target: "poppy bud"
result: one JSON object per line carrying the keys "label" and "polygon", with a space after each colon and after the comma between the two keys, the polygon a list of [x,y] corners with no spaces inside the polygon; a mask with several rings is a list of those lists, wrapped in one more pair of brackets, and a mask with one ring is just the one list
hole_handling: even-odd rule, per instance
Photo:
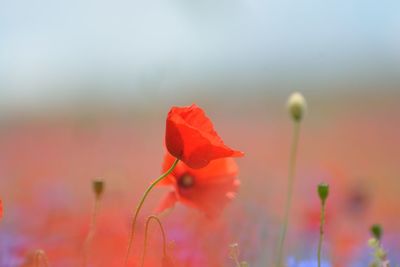
{"label": "poppy bud", "polygon": [[291,116],[295,121],[300,121],[302,118],[305,112],[306,108],[306,102],[302,94],[297,92],[293,93],[292,93],[289,98],[287,104],[288,109]]}
{"label": "poppy bud", "polygon": [[380,240],[382,236],[382,231],[383,233],[381,225],[377,224],[375,224],[371,226],[370,230],[374,238],[378,240],[378,241]]}
{"label": "poppy bud", "polygon": [[102,196],[104,189],[104,181],[102,180],[94,180],[92,183],[93,190],[97,198],[100,198]]}
{"label": "poppy bud", "polygon": [[323,204],[324,204],[327,198],[328,198],[329,192],[329,185],[325,183],[320,183],[318,186],[318,191],[319,197],[321,200]]}

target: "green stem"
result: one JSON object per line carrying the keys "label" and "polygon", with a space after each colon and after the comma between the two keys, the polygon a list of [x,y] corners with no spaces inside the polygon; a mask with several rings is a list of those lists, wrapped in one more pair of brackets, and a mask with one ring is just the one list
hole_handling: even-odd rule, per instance
{"label": "green stem", "polygon": [[234,260],[235,262],[237,267],[241,267],[241,265],[237,256],[236,258],[235,256]]}
{"label": "green stem", "polygon": [[150,192],[157,184],[171,173],[175,168],[179,161],[179,159],[176,159],[170,168],[163,174],[159,177],[147,188],[142,197],[135,211],[132,222],[131,227],[131,233],[130,231],[128,246],[125,258],[124,265],[125,266],[127,266],[129,257],[133,242],[134,238],[135,228],[138,215],[143,205],[145,200]]}
{"label": "green stem", "polygon": [[320,233],[318,246],[318,250],[317,254],[318,258],[318,267],[321,267],[321,255],[322,243],[323,239],[324,231],[325,216],[325,204],[323,201],[321,211]]}
{"label": "green stem", "polygon": [[89,228],[89,231],[85,240],[83,250],[83,262],[81,266],[86,267],[88,260],[88,256],[90,247],[94,236],[96,231],[96,225],[97,217],[100,201],[100,197],[96,196],[95,197],[94,206],[93,208],[91,220]]}
{"label": "green stem", "polygon": [[34,259],[35,263],[35,267],[40,267],[41,265],[40,263],[42,262],[45,267],[49,267],[49,264],[48,259],[44,251],[39,249],[35,251],[35,257]]}
{"label": "green stem", "polygon": [[151,221],[151,220],[155,220],[158,224],[160,228],[163,240],[163,257],[165,258],[167,254],[166,243],[166,235],[164,229],[160,220],[157,216],[153,215],[152,215],[150,216],[149,216],[146,222],[145,230],[144,243],[143,252],[141,262],[141,266],[143,267],[147,248],[148,234],[149,225]]}
{"label": "green stem", "polygon": [[284,217],[284,221],[279,241],[278,246],[278,255],[276,267],[281,267],[283,260],[283,251],[284,243],[287,231],[289,219],[289,215],[291,206],[293,192],[294,176],[295,174],[296,160],[298,144],[300,131],[300,121],[294,121],[293,128],[293,133],[292,140],[290,157],[289,161],[288,182],[288,191],[285,209]]}

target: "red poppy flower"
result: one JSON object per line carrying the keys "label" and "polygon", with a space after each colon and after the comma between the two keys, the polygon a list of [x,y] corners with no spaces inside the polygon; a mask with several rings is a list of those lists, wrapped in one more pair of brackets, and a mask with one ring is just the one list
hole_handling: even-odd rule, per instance
{"label": "red poppy flower", "polygon": [[[171,174],[159,183],[159,185],[169,185],[174,187],[173,191],[169,193],[161,203],[158,209],[160,212],[173,206],[178,201],[184,204],[198,209],[202,211],[209,217],[214,217],[219,215],[227,203],[234,198],[240,183],[237,178],[238,168],[233,158],[222,158],[210,162],[206,167],[198,169],[191,168],[183,162],[179,162]],[[167,170],[175,160],[171,154],[166,154],[163,166],[163,171]]]}
{"label": "red poppy flower", "polygon": [[162,267],[174,267],[174,264],[172,258],[168,256],[164,256],[162,259]]}
{"label": "red poppy flower", "polygon": [[191,107],[172,107],[167,117],[166,124],[166,134],[165,138],[166,142],[166,146],[168,150],[174,157],[179,159],[192,168],[200,168],[206,166],[210,161],[221,158],[228,157],[238,157],[243,156],[242,152],[234,150],[225,145],[214,129],[211,120],[207,117],[202,109],[193,104]]}

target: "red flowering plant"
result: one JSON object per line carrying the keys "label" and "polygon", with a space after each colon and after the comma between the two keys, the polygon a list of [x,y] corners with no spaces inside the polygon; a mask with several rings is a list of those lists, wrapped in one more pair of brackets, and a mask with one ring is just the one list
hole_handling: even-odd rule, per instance
{"label": "red flowering plant", "polygon": [[173,107],[169,112],[166,121],[166,128],[165,141],[168,152],[172,155],[168,155],[163,167],[164,173],[158,178],[151,183],[140,200],[134,214],[131,226],[131,232],[129,236],[128,247],[125,259],[125,266],[127,265],[134,237],[137,218],[146,198],[152,189],[159,183],[166,179],[166,184],[176,184],[175,194],[170,194],[161,206],[161,209],[170,206],[178,200],[184,203],[195,207],[205,211],[208,216],[216,216],[228,200],[232,198],[239,183],[235,177],[237,172],[237,167],[230,157],[240,157],[244,155],[242,152],[234,150],[226,146],[215,130],[211,121],[200,107],[194,104],[189,107]]}
{"label": "red flowering plant", "polygon": [[[53,140],[44,147],[53,152],[54,146],[58,151],[50,155],[76,155],[80,153],[67,153],[73,146],[64,135],[60,138],[32,138],[29,133],[15,139],[16,146],[2,146],[2,151],[16,151],[1,161],[0,170],[16,161],[14,168],[19,172],[5,171],[5,177],[27,176],[29,190],[16,190],[13,198],[22,200],[25,204],[22,210],[7,206],[7,216],[16,216],[13,224],[3,220],[3,204],[0,198],[0,267],[14,266],[27,267],[52,266],[121,266],[121,259],[125,258],[125,265],[133,266],[160,267],[197,266],[218,267],[225,266],[228,254],[219,252],[232,241],[231,232],[241,243],[241,247],[250,248],[239,256],[238,244],[234,243],[229,254],[237,266],[249,266],[242,258],[249,259],[256,266],[271,266],[268,259],[256,259],[269,241],[267,230],[269,219],[260,214],[265,202],[260,202],[256,209],[242,209],[237,216],[227,220],[208,220],[219,215],[236,194],[240,183],[238,179],[238,167],[234,158],[243,156],[242,152],[233,149],[224,144],[203,110],[195,105],[185,107],[172,107],[166,119],[165,143],[167,149],[162,166],[162,175],[151,183],[140,200],[133,217],[127,254],[120,247],[126,245],[126,225],[115,206],[121,204],[113,202],[111,206],[103,206],[103,193],[105,185],[102,179],[93,180],[93,211],[88,229],[87,213],[82,214],[68,196],[77,196],[75,187],[68,193],[68,185],[61,185],[60,190],[44,188],[38,179],[50,179],[59,182],[56,178],[67,169],[75,169],[66,164],[62,172],[56,162],[68,163],[67,159],[50,157],[53,161],[42,161],[42,142],[36,147],[29,143],[38,140]],[[293,94],[288,105],[293,124],[293,136],[288,167],[288,191],[281,226],[282,230],[277,243],[276,258],[276,267],[309,265],[322,266],[345,266],[349,264],[354,250],[363,238],[362,226],[372,218],[357,213],[366,209],[371,197],[358,187],[347,193],[347,178],[342,178],[338,175],[332,175],[331,187],[323,183],[318,186],[319,202],[309,212],[302,210],[309,217],[307,221],[314,233],[319,225],[319,237],[316,261],[293,260],[286,251],[285,239],[288,232],[292,202],[298,211],[300,201],[292,201],[295,192],[296,164],[301,122],[304,117],[305,99],[299,94]],[[139,230],[136,238],[144,241],[143,246],[135,247],[134,256],[130,257],[138,215],[149,193],[157,185],[171,188],[158,207],[160,213],[178,203],[201,211],[207,216],[195,216],[191,213],[184,213],[185,217],[171,216],[168,229],[163,227],[162,216],[152,215],[148,217],[144,232]],[[376,254],[375,263],[389,264],[386,253],[383,249],[379,234],[369,244]],[[157,223],[163,240],[154,242],[150,222]],[[327,263],[323,249],[323,240],[329,239],[332,259]],[[86,162],[74,159],[79,166],[85,166],[83,172],[87,178]],[[334,191],[329,200],[329,206],[325,206],[330,187]],[[250,218],[251,226],[242,224],[243,218]],[[175,243],[167,243],[167,229]],[[65,148],[64,153],[59,152],[60,139]],[[106,159],[119,160],[116,153]],[[306,239],[312,248],[312,239],[301,238],[302,243]],[[129,162],[128,166],[136,173],[134,165]],[[80,176],[73,173],[72,177],[81,181]],[[121,141],[121,150],[125,150],[125,143]],[[54,167],[45,170],[46,163]],[[326,217],[325,207],[331,215]],[[325,218],[332,222],[325,225]],[[52,236],[48,241],[43,236]],[[261,249],[256,254],[254,247]],[[134,144],[135,151],[141,149]],[[38,136],[42,137],[43,133],[41,129]],[[41,196],[38,203],[35,196]],[[19,227],[18,231],[13,231],[14,227]],[[28,167],[20,165],[23,161]],[[274,207],[280,205],[270,202]],[[280,196],[285,192],[277,191]],[[80,152],[81,146],[75,146]],[[99,164],[93,164],[97,170]],[[257,143],[257,148],[264,147]],[[334,232],[332,227],[339,229]],[[308,180],[302,180],[303,185]],[[318,200],[313,194],[313,200]],[[229,229],[231,223],[234,229]],[[239,228],[244,232],[238,233]]]}

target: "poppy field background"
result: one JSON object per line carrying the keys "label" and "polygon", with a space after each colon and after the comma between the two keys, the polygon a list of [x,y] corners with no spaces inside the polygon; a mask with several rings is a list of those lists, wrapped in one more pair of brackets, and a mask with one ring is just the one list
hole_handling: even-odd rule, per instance
{"label": "poppy field background", "polygon": [[[47,255],[50,267],[122,267],[127,248],[133,213],[144,191],[166,168],[164,161],[167,149],[182,161],[174,174],[164,181],[168,185],[154,188],[146,200],[138,220],[134,245],[127,267],[138,267],[143,246],[145,219],[156,212],[177,181],[184,187],[196,185],[197,177],[186,177],[180,167],[193,159],[180,154],[192,148],[165,143],[167,115],[173,106],[185,107],[195,104],[204,109],[227,148],[223,149],[208,125],[202,125],[213,145],[201,150],[208,159],[198,157],[191,167],[200,166],[219,153],[232,156],[229,148],[244,152],[245,156],[234,159],[238,167],[219,183],[219,190],[212,187],[214,180],[206,179],[202,197],[181,194],[168,202],[160,217],[168,238],[167,252],[175,262],[174,267],[218,267],[235,266],[231,250],[239,249],[239,259],[248,262],[251,267],[276,266],[277,244],[282,226],[287,193],[289,156],[292,140],[293,124],[286,105],[291,92],[300,92],[306,98],[307,106],[301,126],[293,199],[284,254],[289,267],[316,267],[320,214],[317,185],[322,182],[329,183],[330,193],[326,203],[326,232],[322,248],[323,267],[366,267],[373,260],[372,245],[368,246],[371,225],[377,223],[383,226],[382,246],[387,252],[392,267],[400,266],[400,19],[400,1],[337,0],[333,1],[229,0],[145,0],[80,0],[58,1],[5,0],[0,3],[0,267],[43,267],[46,262],[34,263],[39,256]],[[144,267],[170,267],[170,262],[161,260],[164,255],[160,229],[152,221]],[[104,191],[98,204],[97,226],[89,246],[85,247],[95,199],[92,183],[96,178],[104,181]],[[87,251],[87,265],[83,264],[83,251]]]}
{"label": "poppy field background", "polygon": [[[82,243],[87,233],[94,196],[91,189],[91,181],[97,177],[105,180],[105,190],[98,214],[98,226],[89,258],[92,266],[120,266],[126,247],[131,215],[141,194],[153,179],[159,175],[165,150],[164,143],[165,117],[170,105],[190,104],[185,98],[173,103],[159,103],[145,110],[131,109],[128,113],[110,109],[106,111],[96,108],[47,113],[25,114],[4,119],[1,127],[0,144],[1,197],[3,201],[4,214],[0,226],[0,266],[29,266],[29,254],[40,248],[46,252],[53,266],[74,266],[80,263]],[[388,91],[383,95],[377,92],[321,95],[307,90],[308,110],[302,126],[293,206],[287,244],[287,256],[298,261],[313,260],[316,255],[319,221],[319,202],[315,186],[321,182],[329,182],[331,191],[327,204],[327,221],[323,257],[335,266],[359,266],[367,264],[372,257],[367,244],[370,224],[379,223],[384,227],[383,241],[391,261],[398,262],[400,224],[398,188],[400,148],[398,93]],[[285,106],[286,94],[266,95],[240,105],[218,104],[214,101],[200,100],[195,102],[203,106],[226,143],[231,144],[245,152],[246,156],[238,160],[240,187],[237,196],[218,219],[209,220],[200,212],[178,204],[171,212],[162,216],[173,255],[181,266],[234,266],[228,255],[230,243],[239,243],[240,257],[254,266],[263,266],[272,262],[280,225],[286,190],[286,174],[291,131],[291,125]],[[161,187],[152,192],[140,217],[136,245],[142,248],[144,218],[152,213],[168,190]],[[160,236],[156,227],[152,227],[149,251],[145,266],[159,266],[161,249]],[[135,249],[133,255],[141,252]]]}

